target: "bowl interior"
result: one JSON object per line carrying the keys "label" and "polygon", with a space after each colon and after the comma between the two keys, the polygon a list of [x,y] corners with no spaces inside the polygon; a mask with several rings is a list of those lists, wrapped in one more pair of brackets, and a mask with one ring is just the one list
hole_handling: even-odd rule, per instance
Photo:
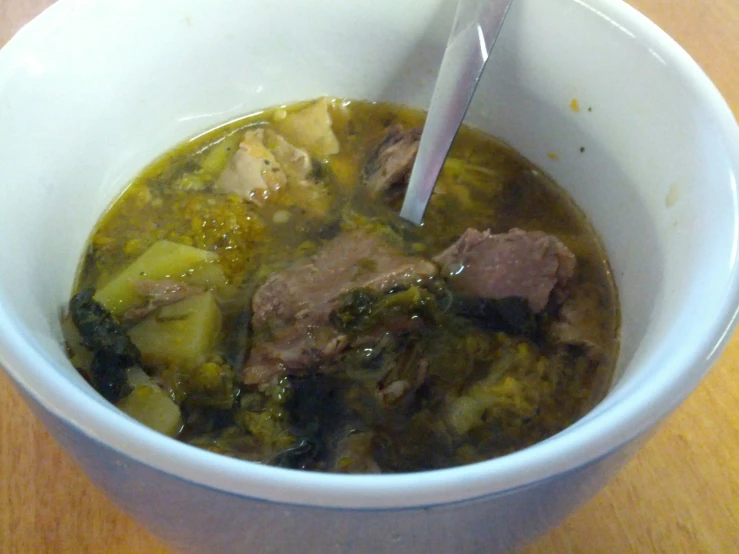
{"label": "bowl interior", "polygon": [[[513,456],[447,472],[434,482],[426,475],[411,477],[416,496],[392,500],[392,488],[379,486],[363,500],[350,500],[321,476],[285,477],[285,471],[220,460],[149,432],[104,402],[65,360],[57,317],[67,300],[86,238],[102,212],[137,172],[163,152],[188,137],[256,109],[323,95],[390,101],[426,108],[453,15],[453,3],[437,0],[402,3],[390,0],[357,3],[340,0],[224,0],[215,11],[196,0],[86,2],[62,0],[14,39],[0,54],[0,159],[3,201],[0,205],[0,343],[2,360],[13,377],[52,411],[115,449],[147,444],[152,451],[132,454],[152,465],[215,486],[276,499],[297,499],[319,481],[325,487],[316,502],[334,506],[363,502],[386,505],[459,499],[468,493],[458,483],[477,481],[483,494],[538,480],[600,456],[652,425],[678,404],[704,375],[732,320],[737,299],[737,130],[731,113],[703,74],[675,44],[627,6],[604,0],[518,0],[514,5],[468,115],[468,122],[504,140],[552,175],[590,217],[607,248],[622,302],[622,345],[617,378],[607,398],[579,423],[552,439]],[[223,470],[215,477],[196,472],[206,466]],[[248,472],[269,480],[257,485]]]}

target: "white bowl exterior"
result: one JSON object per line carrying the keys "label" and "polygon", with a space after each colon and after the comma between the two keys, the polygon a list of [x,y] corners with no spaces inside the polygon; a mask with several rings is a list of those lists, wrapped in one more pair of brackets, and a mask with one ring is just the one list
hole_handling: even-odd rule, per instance
{"label": "white bowl exterior", "polygon": [[[0,268],[0,356],[15,381],[51,414],[44,418],[66,435],[79,434],[66,445],[89,465],[89,450],[110,448],[179,478],[232,493],[284,503],[351,508],[397,508],[436,505],[508,492],[492,502],[510,503],[520,488],[553,480],[609,454],[654,425],[685,398],[703,376],[732,328],[737,300],[736,252],[738,227],[736,187],[739,159],[736,122],[717,92],[684,52],[624,3],[606,0],[516,0],[467,119],[470,123],[504,139],[552,175],[576,199],[604,238],[621,294],[623,323],[619,378],[608,397],[585,418],[556,437],[511,456],[476,465],[420,475],[347,477],[295,472],[246,464],[193,449],[145,429],[103,401],[67,362],[61,347],[58,316],[66,301],[86,238],[102,211],[140,169],[177,142],[232,118],[264,107],[323,95],[388,100],[426,107],[453,13],[453,3],[444,0],[348,2],[341,0],[222,0],[216,9],[199,0],[61,1],[15,38],[0,54],[0,166],[2,173]],[[583,491],[570,485],[556,488],[557,501],[570,508]],[[506,525],[504,512],[496,513],[491,537]],[[101,469],[95,481],[111,490]],[[573,97],[579,99],[579,113],[569,107]]]}
{"label": "white bowl exterior", "polygon": [[33,399],[25,397],[36,414],[96,485],[139,522],[177,551],[186,554],[370,554],[481,554],[506,554],[554,526],[598,491],[641,446],[641,441],[635,441],[597,461],[528,486],[463,502],[395,509],[333,509],[293,503],[276,503],[241,495],[233,495],[161,472],[103,445],[46,411]]}

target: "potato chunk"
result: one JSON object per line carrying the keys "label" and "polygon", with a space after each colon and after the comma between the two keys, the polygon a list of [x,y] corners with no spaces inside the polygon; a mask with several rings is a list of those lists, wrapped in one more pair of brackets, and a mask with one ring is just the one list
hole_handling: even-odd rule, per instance
{"label": "potato chunk", "polygon": [[212,292],[205,292],[163,307],[156,313],[151,315],[133,327],[129,333],[131,339],[141,352],[142,360],[146,363],[162,367],[173,365],[184,368],[191,368],[201,363],[214,349],[221,326],[221,314]]}
{"label": "potato chunk", "polygon": [[218,254],[165,240],[161,240],[153,244],[128,266],[119,273],[95,294],[94,299],[101,304],[115,316],[120,316],[128,309],[143,301],[142,297],[135,289],[133,284],[136,280],[145,279],[153,280],[168,278],[176,279],[205,263],[218,261]]}
{"label": "potato chunk", "polygon": [[324,97],[299,110],[288,114],[284,120],[275,123],[275,127],[294,145],[305,148],[312,154],[318,157],[323,158],[339,152],[339,143],[332,129],[332,120],[328,110],[329,104],[328,99]]}
{"label": "potato chunk", "polygon": [[130,383],[134,388],[132,392],[117,403],[118,408],[141,423],[154,430],[175,438],[179,433],[183,426],[180,409],[164,390],[155,383],[138,367],[133,367],[128,370],[128,378]]}

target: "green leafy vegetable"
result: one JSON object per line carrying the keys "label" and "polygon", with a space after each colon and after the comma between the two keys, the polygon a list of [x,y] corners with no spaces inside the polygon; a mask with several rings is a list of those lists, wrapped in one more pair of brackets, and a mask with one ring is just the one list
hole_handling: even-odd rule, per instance
{"label": "green leafy vegetable", "polygon": [[126,375],[126,368],[140,364],[140,353],[121,326],[105,308],[93,299],[96,290],[90,287],[82,290],[72,297],[69,305],[70,315],[82,338],[82,344],[94,354],[91,366],[92,385],[103,397],[112,402],[116,402],[131,392]]}
{"label": "green leafy vegetable", "polygon": [[498,331],[529,336],[534,335],[538,326],[536,318],[530,308],[526,299],[518,297],[511,297],[500,299],[489,299],[473,297],[455,297],[450,310],[460,316],[468,318],[474,321],[483,328],[492,331]]}
{"label": "green leafy vegetable", "polygon": [[276,457],[275,461],[284,467],[289,467],[303,469],[310,468],[313,463],[324,459],[328,454],[331,443],[336,441],[345,422],[351,418],[351,413],[344,400],[344,387],[340,380],[321,374],[311,374],[305,377],[296,377],[289,379],[292,390],[284,404],[289,417],[292,434],[297,437],[295,443]]}
{"label": "green leafy vegetable", "polygon": [[331,314],[330,321],[336,328],[344,332],[359,333],[381,326],[393,328],[395,323],[416,319],[425,321],[436,322],[441,318],[441,311],[436,296],[424,288],[417,286],[412,286],[407,289],[385,294],[365,289],[356,289],[349,292],[341,298],[340,305]]}

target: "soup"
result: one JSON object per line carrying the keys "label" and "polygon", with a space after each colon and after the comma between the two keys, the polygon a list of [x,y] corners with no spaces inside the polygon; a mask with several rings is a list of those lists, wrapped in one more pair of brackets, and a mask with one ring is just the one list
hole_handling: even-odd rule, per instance
{"label": "soup", "polygon": [[323,98],[247,116],[185,142],[148,167],[112,205],[92,232],[63,325],[71,362],[98,392],[130,416],[156,430],[194,446],[233,457],[290,468],[349,473],[410,472],[467,464],[510,453],[553,435],[574,422],[602,397],[611,378],[618,347],[618,303],[606,256],[590,223],[562,190],[518,153],[477,130],[462,128],[448,157],[421,227],[406,223],[397,216],[425,117],[422,112],[393,105]]}

